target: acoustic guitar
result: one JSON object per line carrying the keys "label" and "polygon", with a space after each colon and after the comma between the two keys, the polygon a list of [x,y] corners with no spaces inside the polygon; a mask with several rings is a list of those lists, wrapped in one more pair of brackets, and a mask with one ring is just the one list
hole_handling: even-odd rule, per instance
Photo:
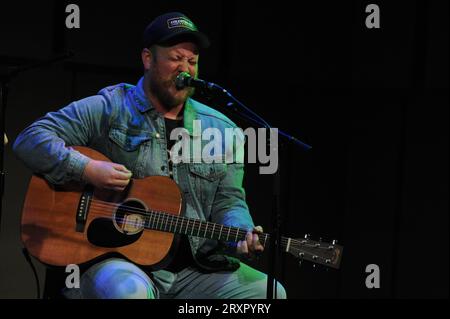
{"label": "acoustic guitar", "polygon": [[[196,219],[183,217],[184,204],[182,194],[177,184],[170,178],[163,176],[152,176],[141,179],[132,179],[126,189],[122,192],[100,190],[80,183],[56,186],[49,183],[43,178],[35,175],[31,178],[24,205],[21,224],[22,240],[29,253],[45,264],[57,266],[65,266],[69,264],[81,264],[111,253],[118,254],[139,265],[152,266],[162,263],[168,254],[173,243],[175,234],[182,234],[221,241],[236,242],[245,238],[247,230]],[[339,245],[315,241],[308,238],[300,239],[281,237],[279,247],[296,257],[334,268],[339,268],[343,247]],[[96,151],[86,147],[74,147],[78,151],[95,160],[110,161],[105,156]],[[259,237],[263,246],[269,243],[270,235],[262,232]]]}

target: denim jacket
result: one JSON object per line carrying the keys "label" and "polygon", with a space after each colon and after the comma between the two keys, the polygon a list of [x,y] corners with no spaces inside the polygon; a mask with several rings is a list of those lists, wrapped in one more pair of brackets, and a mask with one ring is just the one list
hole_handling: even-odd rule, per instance
{"label": "denim jacket", "polygon": [[[72,103],[58,111],[49,113],[25,129],[17,138],[14,144],[15,154],[35,173],[43,175],[51,184],[63,184],[70,181],[81,181],[84,168],[90,159],[70,147],[80,145],[89,147],[98,151],[116,163],[122,164],[132,171],[134,178],[141,178],[152,175],[169,175],[169,167],[164,118],[153,107],[144,93],[142,77],[137,85],[121,84],[104,88],[97,94]],[[250,230],[254,225],[245,200],[245,192],[242,186],[244,170],[243,164],[235,161],[231,163],[182,163],[173,165],[173,177],[183,193],[186,203],[185,216]],[[189,133],[191,139],[201,139],[201,133],[196,135],[193,126],[194,120],[199,120],[203,129],[211,127],[218,128],[225,137],[224,128],[236,128],[235,124],[221,113],[192,99],[187,99],[184,109],[184,127]],[[218,246],[210,240],[189,236],[191,248],[194,256],[198,254],[207,255]],[[224,152],[233,152],[227,145],[223,141],[222,148]],[[243,151],[243,135],[237,145]],[[202,141],[202,145],[209,141]]]}

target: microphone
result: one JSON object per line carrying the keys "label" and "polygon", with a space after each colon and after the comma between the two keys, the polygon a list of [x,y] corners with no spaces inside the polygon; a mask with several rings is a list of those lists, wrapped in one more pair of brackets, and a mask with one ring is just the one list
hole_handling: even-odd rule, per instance
{"label": "microphone", "polygon": [[177,77],[175,81],[176,88],[179,90],[185,89],[183,88],[188,87],[192,87],[202,89],[206,89],[210,90],[215,88],[219,88],[215,83],[204,81],[206,80],[196,79],[190,76],[191,75],[187,72],[181,72]]}

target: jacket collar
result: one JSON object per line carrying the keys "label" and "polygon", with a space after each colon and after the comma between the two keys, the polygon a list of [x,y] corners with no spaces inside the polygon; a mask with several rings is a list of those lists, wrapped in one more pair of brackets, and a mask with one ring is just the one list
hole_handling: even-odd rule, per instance
{"label": "jacket collar", "polygon": [[148,111],[151,109],[155,110],[155,109],[151,104],[145,93],[144,88],[144,77],[141,77],[135,89],[135,100],[137,104],[137,109],[138,107],[139,111],[143,113]]}

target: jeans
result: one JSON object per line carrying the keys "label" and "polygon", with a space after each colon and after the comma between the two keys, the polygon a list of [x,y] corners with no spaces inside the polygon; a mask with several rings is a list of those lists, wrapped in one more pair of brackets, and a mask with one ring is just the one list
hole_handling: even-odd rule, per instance
{"label": "jeans", "polygon": [[[122,259],[111,258],[92,266],[82,275],[79,289],[66,289],[65,294],[67,298],[108,299],[191,299],[266,299],[267,275],[241,262],[239,269],[235,271],[222,271],[211,273],[204,273],[193,267],[186,268],[177,273],[173,273],[165,270],[155,271],[148,275],[135,265]],[[277,297],[281,299],[286,299],[286,293],[284,287],[278,282]]]}

